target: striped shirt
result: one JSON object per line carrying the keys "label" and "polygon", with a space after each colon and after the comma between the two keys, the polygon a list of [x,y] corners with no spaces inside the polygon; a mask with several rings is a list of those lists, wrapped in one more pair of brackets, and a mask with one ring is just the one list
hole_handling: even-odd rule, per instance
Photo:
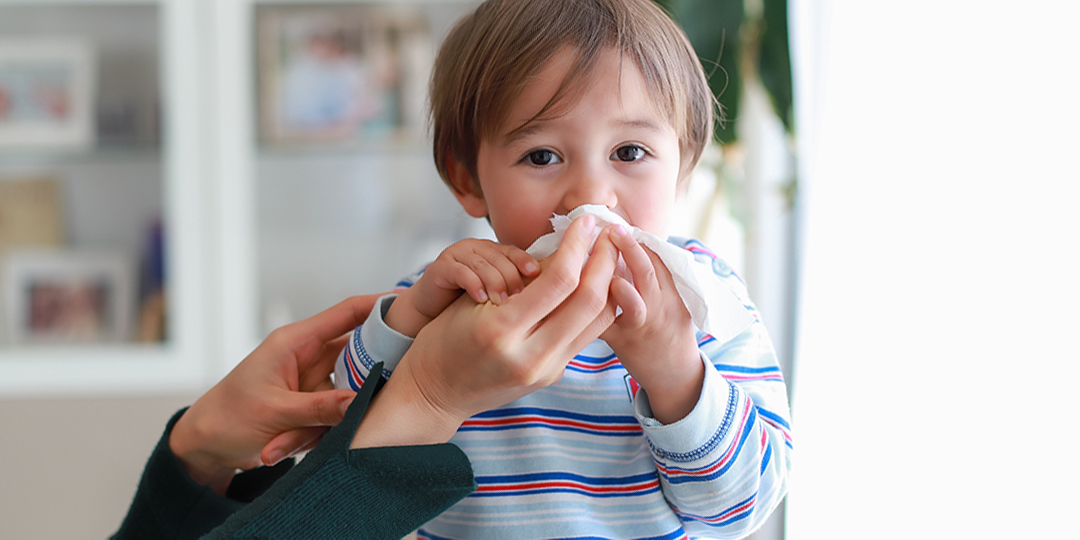
{"label": "striped shirt", "polygon": [[[692,251],[697,263],[711,265],[715,278],[735,293],[755,320],[735,338],[723,343],[703,332],[697,332],[699,349],[707,368],[700,399],[686,418],[665,426],[652,417],[647,397],[603,340],[594,341],[570,361],[560,381],[509,404],[467,419],[452,439],[472,461],[478,490],[417,531],[418,539],[668,539],[744,537],[761,525],[786,493],[792,446],[786,390],[774,349],[740,278],[698,241],[672,238],[668,241]],[[339,358],[335,373],[338,386],[359,389],[373,363],[383,361],[388,376],[412,341],[387,327],[381,320],[394,295],[382,298],[365,324],[356,330]],[[419,273],[398,284],[407,288],[419,278]]]}

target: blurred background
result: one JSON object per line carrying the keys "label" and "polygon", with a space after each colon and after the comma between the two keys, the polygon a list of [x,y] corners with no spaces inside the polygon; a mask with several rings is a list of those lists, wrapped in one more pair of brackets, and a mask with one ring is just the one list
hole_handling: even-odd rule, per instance
{"label": "blurred background", "polygon": [[[701,237],[745,278],[779,351],[793,404],[796,465],[789,499],[754,539],[973,538],[1068,538],[1080,474],[1075,456],[1079,349],[1072,334],[1080,324],[1080,220],[1077,216],[1080,91],[1080,8],[1063,0],[1014,3],[949,0],[882,4],[836,0],[660,0],[687,30],[729,117],[696,172],[671,233]],[[456,19],[476,5],[473,0],[326,1],[212,0],[0,0],[0,538],[104,538],[117,529],[144,465],[168,418],[223,376],[273,328],[316,313],[349,295],[385,290],[460,237],[492,235],[485,223],[468,218],[439,180],[431,161],[425,112],[427,78],[437,46]]]}

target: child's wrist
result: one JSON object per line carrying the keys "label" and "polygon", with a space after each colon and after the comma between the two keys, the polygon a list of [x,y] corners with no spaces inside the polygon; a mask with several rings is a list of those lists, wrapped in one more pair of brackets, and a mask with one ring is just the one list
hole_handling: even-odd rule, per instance
{"label": "child's wrist", "polygon": [[415,307],[407,290],[398,296],[391,304],[383,318],[383,322],[390,328],[395,331],[411,338],[415,338],[418,333],[431,319],[424,315]]}

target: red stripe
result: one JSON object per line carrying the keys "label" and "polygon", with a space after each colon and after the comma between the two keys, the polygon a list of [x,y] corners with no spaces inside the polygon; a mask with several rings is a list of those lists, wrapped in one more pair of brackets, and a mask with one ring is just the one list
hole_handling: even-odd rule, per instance
{"label": "red stripe", "polygon": [[614,359],[609,361],[602,364],[595,365],[591,364],[586,364],[576,361],[572,361],[567,364],[572,365],[580,368],[594,370],[599,370],[615,365],[619,365],[620,363],[618,359]]}
{"label": "red stripe", "polygon": [[659,481],[653,481],[643,484],[639,484],[627,486],[595,487],[567,481],[551,481],[537,483],[521,484],[499,485],[480,486],[476,492],[493,492],[520,491],[532,490],[550,488],[570,488],[577,489],[594,493],[625,492],[638,491],[657,487]]}
{"label": "red stripe", "polygon": [[358,384],[362,386],[364,382],[364,377],[361,376],[354,363],[353,358],[351,351],[351,345],[346,345],[346,363],[348,368],[353,375]]}

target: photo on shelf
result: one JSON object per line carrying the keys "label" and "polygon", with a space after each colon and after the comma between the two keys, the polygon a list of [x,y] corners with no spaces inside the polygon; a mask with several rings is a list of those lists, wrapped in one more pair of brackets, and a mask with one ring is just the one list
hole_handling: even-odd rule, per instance
{"label": "photo on shelf", "polygon": [[0,43],[0,148],[48,147],[83,148],[91,146],[94,141],[94,122],[92,110],[96,57],[90,44],[82,40],[63,38],[1,38]]}
{"label": "photo on shelf", "polygon": [[258,38],[259,130],[261,142],[272,145],[311,142],[389,141],[414,139],[423,134],[426,92],[433,51],[430,33],[422,12],[413,6],[365,4],[312,7],[280,6],[258,6],[257,11]]}
{"label": "photo on shelf", "polygon": [[60,183],[57,178],[50,175],[16,175],[10,176],[0,175],[0,261],[8,250],[23,247],[56,247],[62,244],[64,239],[63,214]]}
{"label": "photo on shelf", "polygon": [[58,250],[18,250],[8,252],[4,262],[4,299],[8,341],[14,344],[56,344],[126,342],[131,335],[135,285],[130,258],[120,254],[101,252],[81,252]]}

